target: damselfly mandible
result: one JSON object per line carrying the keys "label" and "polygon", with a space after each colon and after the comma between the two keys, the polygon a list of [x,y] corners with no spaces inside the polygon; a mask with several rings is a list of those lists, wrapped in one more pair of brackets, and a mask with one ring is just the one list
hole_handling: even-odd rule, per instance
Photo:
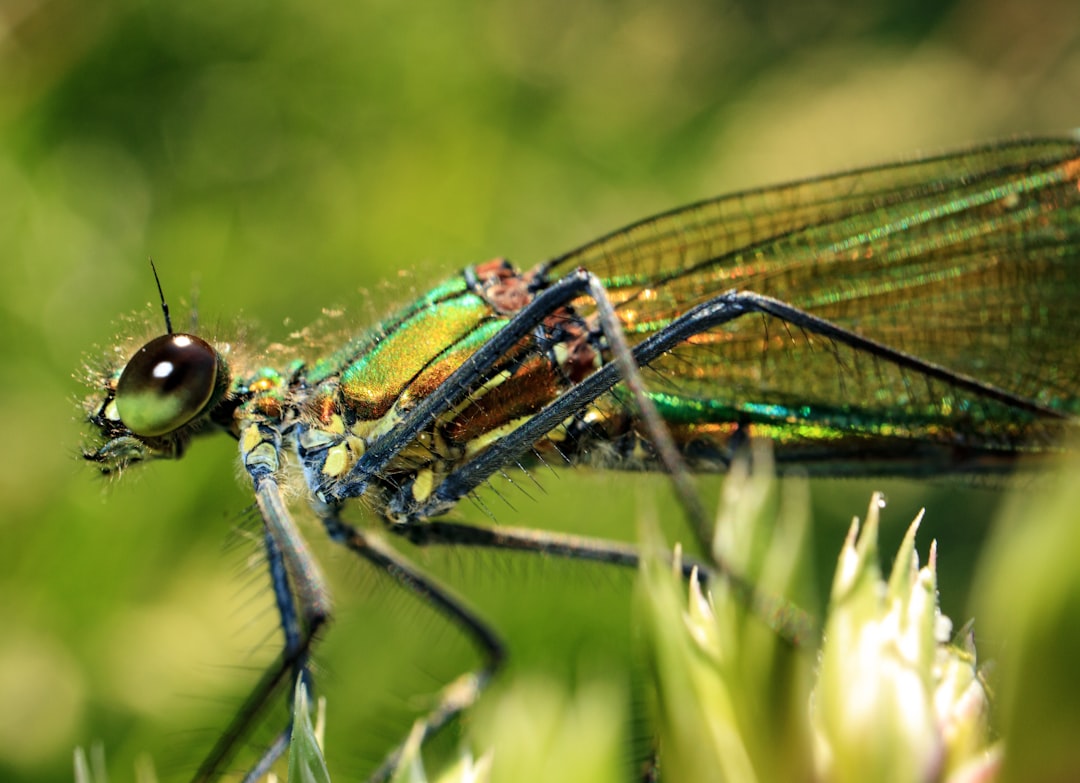
{"label": "damselfly mandible", "polygon": [[[694,471],[722,471],[745,441],[761,436],[774,442],[777,464],[821,475],[1000,473],[1034,466],[1066,448],[1080,412],[1080,354],[1073,329],[1080,318],[1080,140],[1064,138],[1013,141],[708,200],[636,223],[526,271],[500,259],[466,268],[328,356],[302,356],[272,367],[258,351],[238,352],[171,329],[137,349],[125,365],[101,371],[87,414],[96,433],[84,456],[111,473],[145,460],[181,457],[195,436],[221,431],[235,437],[265,525],[265,546],[285,640],[284,654],[207,759],[198,779],[216,777],[275,686],[306,675],[310,641],[329,616],[329,605],[321,575],[291,519],[280,489],[289,471],[300,471],[328,535],[426,598],[463,627],[486,654],[483,668],[462,678],[427,719],[429,733],[473,701],[503,659],[502,645],[486,624],[376,537],[339,519],[340,508],[358,497],[392,530],[419,544],[472,544],[632,563],[635,553],[621,545],[438,520],[507,464],[538,462],[642,470],[660,466],[657,437],[669,434],[676,453]],[[289,737],[286,728],[250,775],[256,778],[278,757]],[[635,397],[624,381],[637,363],[646,390]],[[658,411],[660,425],[642,423],[642,408]]]}

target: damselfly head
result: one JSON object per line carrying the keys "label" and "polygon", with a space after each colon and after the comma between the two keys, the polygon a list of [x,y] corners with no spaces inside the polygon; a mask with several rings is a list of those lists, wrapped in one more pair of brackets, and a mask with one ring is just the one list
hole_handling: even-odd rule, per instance
{"label": "damselfly head", "polygon": [[223,357],[211,344],[196,335],[180,333],[167,333],[153,338],[141,346],[122,367],[99,375],[100,389],[87,404],[88,421],[96,430],[101,440],[83,451],[85,459],[98,463],[104,473],[117,472],[133,462],[157,458],[176,459],[182,455],[191,436],[205,425],[210,414],[227,396],[230,375]]}
{"label": "damselfly head", "polygon": [[122,367],[101,373],[97,385],[104,386],[104,400],[95,396],[88,403],[88,421],[99,430],[104,441],[95,448],[84,449],[84,458],[99,464],[103,473],[118,472],[131,463],[152,458],[180,458],[191,435],[201,427],[212,408],[226,397],[229,387],[229,372],[219,352],[205,340],[193,334],[174,333],[169,309],[154,262],[150,259],[150,266],[158,292],[166,333],[147,340]]}

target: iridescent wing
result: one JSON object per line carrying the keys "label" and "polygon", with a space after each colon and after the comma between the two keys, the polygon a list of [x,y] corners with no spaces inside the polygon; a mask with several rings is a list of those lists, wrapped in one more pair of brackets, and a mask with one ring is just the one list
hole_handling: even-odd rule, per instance
{"label": "iridescent wing", "polygon": [[[603,279],[632,343],[661,331],[690,307],[732,289],[771,296],[847,330],[1045,408],[1044,416],[933,380],[866,351],[849,348],[769,316],[749,315],[706,331],[652,362],[647,376],[668,402],[707,402],[702,421],[738,418],[767,425],[783,461],[785,443],[792,446],[792,459],[817,446],[827,461],[847,460],[864,448],[928,441],[965,447],[1038,450],[1059,439],[1069,420],[1052,414],[1080,414],[1080,353],[1067,325],[1080,321],[1080,142],[1065,139],[1015,141],[918,161],[878,167],[705,201],[635,224],[548,263],[552,279],[581,265]],[[589,313],[590,303],[582,299],[578,309]]]}

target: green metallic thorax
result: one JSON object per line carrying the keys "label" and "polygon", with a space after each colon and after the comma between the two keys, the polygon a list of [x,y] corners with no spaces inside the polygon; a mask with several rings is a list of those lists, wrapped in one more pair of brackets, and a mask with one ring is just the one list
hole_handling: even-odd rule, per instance
{"label": "green metallic thorax", "polygon": [[[234,385],[235,392],[251,397],[238,411],[238,432],[244,429],[244,420],[273,420],[279,427],[291,417],[299,421],[298,447],[320,474],[315,481],[325,487],[348,480],[349,471],[371,446],[401,423],[413,408],[442,385],[448,377],[500,331],[514,314],[501,311],[478,290],[472,290],[463,274],[441,284],[332,355],[286,374],[263,368]],[[554,350],[549,354],[526,352],[524,342],[471,381],[467,398],[442,414],[396,457],[385,472],[388,481],[413,483],[419,496],[463,461],[485,449],[542,408],[580,378],[580,371],[570,367],[564,351]],[[557,442],[564,432],[550,433],[545,443]],[[368,500],[378,508],[379,499],[368,494]]]}

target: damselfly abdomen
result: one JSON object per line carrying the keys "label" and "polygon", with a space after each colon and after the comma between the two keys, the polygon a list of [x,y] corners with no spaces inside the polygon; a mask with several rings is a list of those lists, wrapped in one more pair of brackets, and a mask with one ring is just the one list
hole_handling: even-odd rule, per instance
{"label": "damselfly abdomen", "polygon": [[[673,464],[663,445],[695,471],[723,471],[740,445],[758,436],[774,442],[778,465],[823,475],[995,474],[1030,467],[1066,448],[1080,412],[1080,359],[1069,327],[1080,319],[1080,140],[1019,140],[714,199],[644,220],[531,269],[499,259],[467,268],[326,357],[299,355],[273,365],[259,351],[240,352],[171,330],[140,347],[125,366],[106,369],[87,411],[98,438],[84,453],[105,472],[120,471],[141,460],[180,457],[196,435],[223,430],[236,438],[265,526],[265,542],[286,651],[207,760],[199,778],[215,777],[276,685],[305,675],[309,644],[330,613],[322,578],[291,519],[279,488],[290,473],[299,471],[329,535],[430,601],[463,627],[486,653],[485,666],[456,682],[426,722],[432,732],[473,700],[502,660],[502,645],[486,624],[370,533],[341,521],[339,510],[358,497],[394,531],[422,544],[449,543],[532,550],[632,564],[634,552],[623,546],[445,522],[438,518],[508,465],[540,462],[642,470]],[[281,752],[286,731],[252,773],[257,775]],[[645,382],[636,393],[626,379]]]}

